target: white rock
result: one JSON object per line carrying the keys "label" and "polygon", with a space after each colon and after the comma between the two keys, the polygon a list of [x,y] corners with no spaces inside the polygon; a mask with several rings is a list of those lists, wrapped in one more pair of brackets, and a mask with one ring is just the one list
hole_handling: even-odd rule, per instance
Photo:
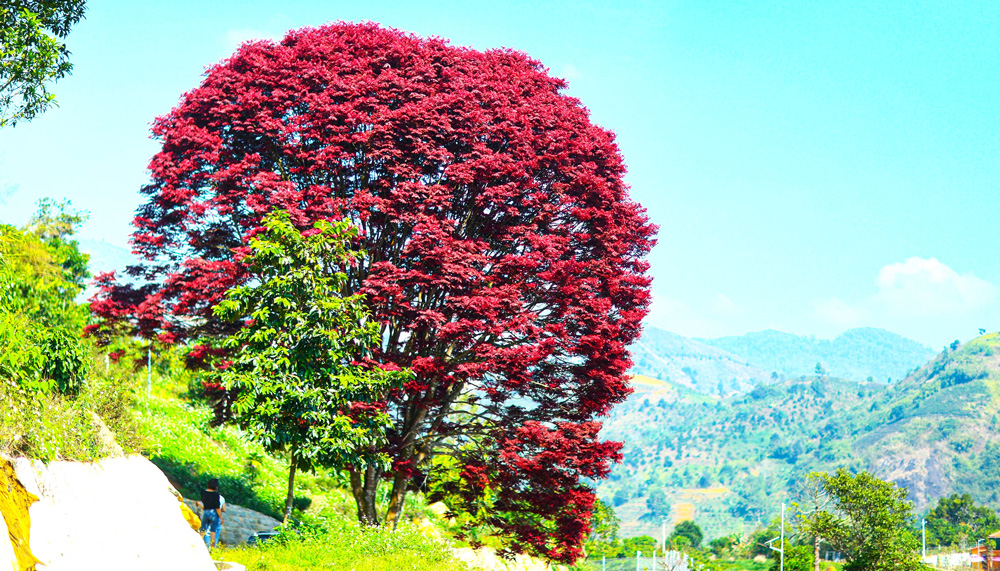
{"label": "white rock", "polygon": [[183,518],[177,499],[169,492],[169,484],[164,474],[144,457],[107,458],[97,463],[55,462],[47,464],[22,458],[14,460],[16,474],[25,488],[40,498],[30,509],[31,524],[30,539],[31,552],[40,560],[39,571],[80,571],[104,569],[124,570],[137,569],[152,571],[214,571],[215,567],[202,540]]}

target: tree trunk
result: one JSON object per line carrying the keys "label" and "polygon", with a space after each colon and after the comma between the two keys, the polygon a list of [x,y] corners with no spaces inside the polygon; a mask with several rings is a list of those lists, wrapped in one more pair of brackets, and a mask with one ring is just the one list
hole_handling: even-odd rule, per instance
{"label": "tree trunk", "polygon": [[287,495],[283,515],[283,525],[287,525],[289,522],[293,506],[294,498],[294,481],[296,470],[296,463],[294,447],[290,455],[290,465]]}
{"label": "tree trunk", "polygon": [[820,538],[817,534],[814,538],[814,571],[820,571]]}
{"label": "tree trunk", "polygon": [[402,473],[397,473],[394,478],[385,521],[395,529],[402,514],[408,485],[410,478],[406,475]]}
{"label": "tree trunk", "polygon": [[375,466],[369,465],[362,472],[352,469],[350,473],[352,492],[356,502],[358,519],[362,524],[373,526],[379,526],[377,507],[377,491],[380,474]]}

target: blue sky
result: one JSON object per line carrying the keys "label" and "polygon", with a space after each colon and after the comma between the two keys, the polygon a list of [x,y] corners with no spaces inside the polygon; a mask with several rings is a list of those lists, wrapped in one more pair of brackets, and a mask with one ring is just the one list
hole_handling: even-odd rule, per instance
{"label": "blue sky", "polygon": [[148,137],[148,124],[199,82],[201,72],[250,37],[280,37],[287,29],[339,20],[370,21],[482,49],[503,46],[525,51],[571,82],[570,92],[590,108],[594,121],[616,132],[627,162],[632,193],[660,227],[659,244],[651,257],[655,302],[649,323],[689,336],[719,336],[769,328],[829,338],[852,326],[881,326],[934,346],[1000,328],[1000,222],[1000,2],[887,2],[517,2],[159,1],[89,0],[87,17],[69,37],[75,73],[55,86],[61,106],[29,124],[0,131],[0,220],[22,224],[40,196],[67,197],[93,215],[81,234],[87,239],[125,246],[148,160],[158,148]]}

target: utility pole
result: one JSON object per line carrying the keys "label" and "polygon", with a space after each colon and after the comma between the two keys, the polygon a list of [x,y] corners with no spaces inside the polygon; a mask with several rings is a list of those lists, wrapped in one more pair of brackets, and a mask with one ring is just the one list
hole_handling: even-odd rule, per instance
{"label": "utility pole", "polygon": [[606,555],[602,555],[602,571],[606,571]]}
{"label": "utility pole", "polygon": [[926,519],[922,519],[922,563],[924,559],[925,561],[927,556],[926,551]]}
{"label": "utility pole", "polygon": [[784,547],[785,527],[784,529],[785,521],[785,503],[782,503],[781,508],[781,540],[780,563],[780,571],[784,571]]}
{"label": "utility pole", "polygon": [[[772,539],[767,542],[767,546],[772,550],[780,554],[780,571],[784,571],[784,543],[785,531],[784,527],[785,519],[785,504],[782,502],[781,509],[781,523],[780,536]],[[777,548],[773,546],[773,542],[780,539],[781,548]]]}
{"label": "utility pole", "polygon": [[151,339],[147,341],[147,399],[151,397]]}
{"label": "utility pole", "polygon": [[664,518],[662,522],[662,529],[661,533],[662,539],[661,543],[662,549],[665,554],[666,550],[666,540],[667,536],[666,531],[666,519]]}
{"label": "utility pole", "polygon": [[640,563],[641,551],[637,550],[636,557],[636,571],[641,571]]}

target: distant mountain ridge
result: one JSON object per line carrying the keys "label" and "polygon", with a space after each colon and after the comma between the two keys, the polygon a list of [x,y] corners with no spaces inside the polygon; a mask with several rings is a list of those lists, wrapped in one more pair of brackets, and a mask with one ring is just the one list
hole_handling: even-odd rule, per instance
{"label": "distant mountain ridge", "polygon": [[899,380],[934,357],[935,351],[917,342],[883,329],[866,327],[849,330],[831,340],[800,336],[773,330],[749,333],[745,335],[699,340],[703,343],[729,352],[760,368],[778,372],[784,379],[814,374],[816,364],[820,363],[829,376],[855,380],[865,380],[869,377],[878,382],[886,382],[890,379]]}
{"label": "distant mountain ridge", "polygon": [[769,379],[770,372],[753,366],[727,351],[681,335],[655,328],[647,328],[640,340],[631,346],[634,372],[689,388],[703,394],[726,395],[746,392]]}
{"label": "distant mountain ridge", "polygon": [[759,386],[746,394],[722,398],[696,393],[666,381],[644,378],[633,379],[634,392],[627,402],[615,407],[602,432],[604,438],[623,442],[623,463],[615,466],[609,478],[596,483],[601,498],[614,504],[626,535],[657,534],[661,522],[693,517],[711,537],[752,529],[778,515],[781,503],[794,502],[807,473],[846,467],[854,471],[866,470],[906,488],[918,511],[949,493],[966,493],[994,508],[1000,506],[1000,334],[993,333],[945,350],[901,381],[892,384],[860,382],[813,374]]}
{"label": "distant mountain ridge", "polygon": [[818,362],[829,376],[859,381],[872,380],[884,383],[902,378],[931,359],[935,353],[929,348],[897,334],[879,328],[860,328],[847,331],[832,340],[801,336],[770,330],[714,339],[693,339],[653,327],[647,327],[640,339],[632,345],[633,372],[677,384],[707,395],[724,396],[747,392],[760,385],[772,383],[785,379],[814,374]]}

